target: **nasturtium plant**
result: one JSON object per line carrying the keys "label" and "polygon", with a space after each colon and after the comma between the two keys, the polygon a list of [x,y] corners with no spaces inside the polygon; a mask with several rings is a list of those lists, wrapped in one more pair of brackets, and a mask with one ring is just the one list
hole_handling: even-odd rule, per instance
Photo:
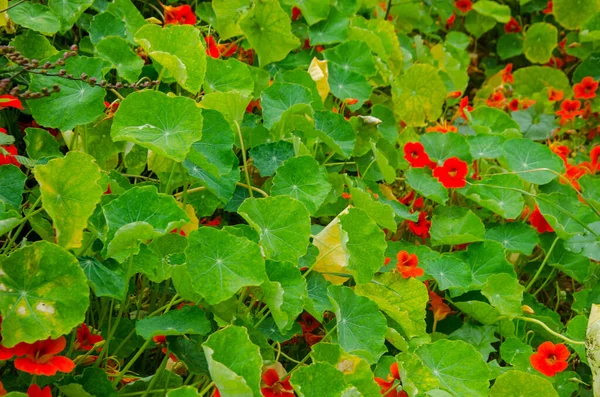
{"label": "nasturtium plant", "polygon": [[599,335],[600,185],[600,0],[438,0],[434,1],[316,0],[221,0],[149,2],[138,0],[0,0],[0,396],[335,397],[416,396],[584,396],[600,394]]}

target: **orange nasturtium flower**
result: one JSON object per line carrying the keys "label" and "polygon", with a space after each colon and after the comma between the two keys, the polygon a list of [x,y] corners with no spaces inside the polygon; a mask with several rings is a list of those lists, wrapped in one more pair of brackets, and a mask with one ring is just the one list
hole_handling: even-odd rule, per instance
{"label": "orange nasturtium flower", "polygon": [[52,376],[59,372],[69,373],[74,369],[75,365],[72,360],[64,356],[57,356],[57,354],[64,350],[66,346],[66,340],[63,335],[57,339],[48,339],[35,342],[33,344],[21,343],[15,347],[15,355],[24,357],[17,358],[14,362],[15,369],[34,375],[39,375]]}
{"label": "orange nasturtium flower", "polygon": [[552,87],[550,87],[548,91],[548,99],[553,102],[560,101],[564,98],[564,92],[561,90],[555,89]]}
{"label": "orange nasturtium flower", "polygon": [[583,78],[581,82],[576,84],[573,86],[574,92],[574,99],[592,99],[596,97],[596,92],[599,86],[599,82],[594,80],[593,78],[588,76],[588,77]]}
{"label": "orange nasturtium flower", "polygon": [[512,73],[513,64],[509,62],[503,70],[501,75],[503,83],[507,83],[512,84],[514,83],[514,77]]}
{"label": "orange nasturtium flower", "polygon": [[430,305],[429,310],[433,311],[434,320],[436,323],[446,318],[449,314],[453,313],[450,307],[444,301],[444,299],[431,290],[428,290],[429,297],[430,301]]}
{"label": "orange nasturtium flower", "polygon": [[160,3],[164,10],[164,25],[175,24],[180,24],[195,25],[197,20],[195,15],[190,6],[187,4],[175,7],[171,6],[166,6]]}
{"label": "orange nasturtium flower", "polygon": [[553,232],[553,229],[547,221],[540,211],[538,206],[536,205],[534,209],[531,213],[528,219],[529,223],[540,233]]}
{"label": "orange nasturtium flower", "polygon": [[408,395],[404,390],[397,391],[398,386],[397,381],[398,383],[401,379],[399,372],[398,364],[395,362],[390,365],[390,372],[385,379],[377,377],[374,378],[375,382],[380,386],[380,394],[387,396],[396,397],[408,397]]}
{"label": "orange nasturtium flower", "polygon": [[537,352],[530,356],[530,362],[533,368],[545,375],[551,377],[560,372],[564,371],[568,366],[567,360],[570,354],[568,348],[563,344],[555,344],[549,341],[548,341],[541,344],[538,348]]}
{"label": "orange nasturtium flower", "polygon": [[561,104],[561,109],[555,112],[556,115],[561,116],[560,124],[564,124],[568,121],[573,119],[578,116],[580,116],[583,112],[581,109],[581,102],[578,100],[571,100],[565,99]]}
{"label": "orange nasturtium flower", "polygon": [[273,365],[268,367],[263,373],[261,377],[261,394],[265,397],[293,397],[295,396],[294,392],[284,368],[279,362]]}
{"label": "orange nasturtium flower", "polygon": [[398,252],[397,259],[396,270],[400,273],[403,278],[407,279],[411,277],[419,277],[424,274],[424,270],[418,267],[418,258],[416,254],[410,254],[406,251],[403,250]]}

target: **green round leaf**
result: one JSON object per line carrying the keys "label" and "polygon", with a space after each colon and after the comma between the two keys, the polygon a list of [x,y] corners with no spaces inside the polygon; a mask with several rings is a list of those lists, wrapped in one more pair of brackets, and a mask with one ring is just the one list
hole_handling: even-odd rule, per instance
{"label": "green round leaf", "polygon": [[557,173],[562,173],[564,169],[563,161],[546,146],[539,143],[535,143],[528,139],[513,139],[505,142],[504,147],[504,156],[511,170],[515,172],[524,180],[531,183],[542,185],[548,183],[557,177]]}
{"label": "green round leaf", "polygon": [[490,397],[499,397],[529,395],[533,395],[541,397],[558,397],[559,395],[555,390],[549,381],[539,376],[519,371],[511,370],[500,376],[496,379],[490,391]]}
{"label": "green round leaf", "polygon": [[[39,124],[46,127],[58,128],[63,131],[72,129],[78,125],[90,123],[102,115],[105,109],[104,102],[105,90],[97,85],[93,87],[82,81],[49,76],[34,73],[31,78],[31,84],[29,88],[32,92],[38,92],[45,88],[51,87],[55,84],[59,85],[60,91],[49,96],[30,100],[28,102],[32,115]],[[84,73],[101,81],[104,76],[104,69],[107,65],[106,61],[98,58],[91,58],[79,56],[67,58],[63,69],[75,76],[79,76]]]}
{"label": "green round leaf", "polygon": [[530,66],[528,67],[520,68],[513,73],[514,79],[513,89],[515,95],[519,95],[531,98],[534,94],[545,91],[550,87],[565,92],[565,97],[569,97],[572,92],[571,85],[568,78],[562,70],[543,66]]}
{"label": "green round leaf", "polygon": [[260,244],[265,251],[266,256],[273,260],[295,262],[306,253],[311,233],[310,224],[310,215],[302,203],[288,196],[279,196],[259,199],[251,198],[245,200],[237,211],[260,235]]}
{"label": "green round leaf", "polygon": [[310,104],[312,101],[312,96],[309,90],[301,85],[288,83],[276,83],[263,91],[261,95],[261,102],[263,110],[264,127],[270,129],[287,114],[291,114],[303,111],[310,111]]}
{"label": "green round leaf", "polygon": [[506,224],[495,227],[486,231],[485,238],[491,240],[501,243],[504,248],[512,252],[519,252],[527,255],[531,255],[535,247],[539,241],[537,232],[533,228],[521,223],[506,223]]}
{"label": "green round leaf", "polygon": [[93,257],[79,257],[79,262],[81,267],[88,279],[89,284],[96,296],[100,297],[104,296],[116,299],[122,299],[126,291],[126,276],[118,264],[114,261],[106,261],[101,263],[99,260]]}
{"label": "green round leaf", "polygon": [[353,290],[347,287],[339,286],[329,286],[328,294],[333,304],[336,317],[338,342],[346,352],[360,356],[371,364],[375,363],[386,350],[384,343],[385,335],[387,327],[385,318],[374,302],[367,298],[355,294]]}
{"label": "green round leaf", "polygon": [[577,29],[592,16],[600,11],[600,0],[554,0],[553,5],[553,13],[557,21],[563,26],[568,29]]}
{"label": "green round leaf", "polygon": [[17,210],[21,205],[25,182],[27,178],[19,168],[11,164],[0,166],[0,201],[10,207],[11,206]]}
{"label": "green round leaf", "polygon": [[152,186],[138,186],[127,191],[116,199],[105,205],[102,208],[108,228],[106,236],[106,242],[110,242],[120,228],[126,225],[134,223],[145,223],[151,226],[154,230],[154,234],[164,234],[184,224],[189,220],[187,215],[178,205],[173,197],[158,193],[156,187]]}
{"label": "green round leaf", "polygon": [[195,94],[199,92],[203,83],[206,70],[206,51],[199,30],[189,25],[177,25],[171,24],[164,27],[152,24],[147,24],[135,32],[135,40],[153,60],[165,68],[181,87]]}
{"label": "green round leaf", "polygon": [[302,367],[293,373],[291,378],[291,382],[295,389],[305,397],[321,397],[326,389],[329,397],[342,397],[343,391],[347,388],[347,384],[344,378],[344,374],[331,364],[321,362]]}
{"label": "green round leaf", "polygon": [[249,67],[245,64],[234,59],[223,60],[207,57],[207,67],[204,85],[204,89],[206,93],[217,91],[225,92],[230,91],[236,91],[243,95],[249,96],[253,94],[254,90],[254,82],[251,75]]}
{"label": "green round leaf", "polygon": [[32,343],[49,337],[57,338],[69,332],[84,320],[89,302],[87,280],[76,258],[67,251],[54,244],[43,241],[39,241],[13,252],[10,257],[0,258],[0,311],[3,317],[2,328],[2,342],[5,347],[11,347],[20,342]]}
{"label": "green round leaf", "polygon": [[497,21],[501,23],[505,23],[509,22],[511,14],[510,8],[506,5],[499,4],[495,1],[483,0],[478,0],[473,6],[473,10],[482,15],[493,18]]}
{"label": "green round leaf", "polygon": [[309,25],[312,25],[318,22],[327,18],[329,14],[330,6],[328,2],[324,2],[320,0],[287,0],[283,2],[290,5],[297,6],[301,11],[302,15]]}
{"label": "green round leaf", "polygon": [[173,310],[160,316],[151,317],[147,317],[136,322],[135,328],[137,334],[147,340],[155,336],[162,335],[168,336],[179,335],[208,335],[211,331],[211,323],[206,317],[205,312],[197,306],[185,306],[178,310]]}
{"label": "green round leaf", "polygon": [[550,60],[553,51],[557,44],[558,31],[553,25],[542,22],[531,25],[527,30],[523,46],[523,51],[527,59],[533,63],[546,63]]}
{"label": "green round leaf", "polygon": [[261,176],[265,177],[274,175],[276,171],[283,163],[285,161],[295,156],[293,144],[282,140],[276,142],[263,144],[255,147],[250,150],[250,155],[253,160],[253,164],[258,170]]}
{"label": "green round leaf", "polygon": [[274,320],[277,326],[282,333],[292,328],[294,321],[303,310],[304,302],[308,297],[306,280],[302,276],[298,268],[293,264],[289,262],[282,262],[266,261],[266,269],[269,280],[261,286],[264,296],[265,301],[269,307]]}
{"label": "green round leaf", "polygon": [[14,38],[10,43],[18,51],[24,56],[28,58],[41,60],[53,56],[59,52],[50,43],[46,37],[40,34],[36,34],[33,30],[27,30],[22,34]]}
{"label": "green round leaf", "polygon": [[434,178],[421,168],[411,168],[405,172],[407,184],[420,194],[427,198],[432,200],[440,204],[445,204],[448,199],[448,191],[438,180]]}
{"label": "green round leaf", "polygon": [[490,372],[480,353],[476,351],[472,345],[462,341],[439,340],[431,344],[424,345],[418,348],[415,353],[440,381],[442,388],[456,396],[469,397],[487,397],[488,393]]}
{"label": "green round leaf", "polygon": [[145,90],[130,94],[121,103],[114,119],[111,130],[111,135],[114,141],[130,141],[173,160],[178,161],[183,161],[190,150],[193,143],[201,139],[202,135],[202,111],[192,99],[184,97],[171,97],[155,90]]}
{"label": "green round leaf", "polygon": [[442,108],[446,95],[446,89],[443,82],[437,74],[436,69],[429,65],[423,64],[417,64],[408,69],[400,78],[398,84],[392,87],[393,91],[394,111],[398,119],[403,121],[409,126],[424,126],[428,120],[435,120],[442,114]]}
{"label": "green round leaf", "polygon": [[331,49],[325,50],[323,54],[326,60],[331,64],[335,64],[345,70],[348,70],[363,75],[367,77],[375,75],[377,72],[369,46],[365,42],[353,40],[354,41],[347,41]]}
{"label": "green round leaf", "polygon": [[279,167],[273,180],[273,185],[271,191],[273,195],[287,195],[296,199],[304,204],[311,214],[314,214],[324,202],[332,187],[329,182],[326,169],[320,166],[318,162],[313,158],[309,156],[301,156],[288,159]]}
{"label": "green round leaf", "polygon": [[103,190],[98,183],[101,178],[100,170],[92,157],[82,152],[71,151],[64,158],[60,158],[49,161],[46,165],[38,166],[34,169],[34,174],[39,184],[44,208],[52,219],[56,231],[57,243],[66,248],[73,248],[80,247],[83,236],[83,230],[87,227],[87,222],[100,200]]}
{"label": "green round leaf", "polygon": [[431,132],[422,135],[420,141],[423,145],[427,153],[433,160],[437,160],[438,164],[442,165],[447,158],[456,157],[468,162],[471,160],[470,149],[464,136],[458,134]]}
{"label": "green round leaf", "polygon": [[355,132],[350,123],[346,120],[342,114],[331,112],[333,111],[320,111],[314,113],[316,135],[322,140],[333,150],[345,158],[350,158],[356,142]]}
{"label": "green round leaf", "polygon": [[88,8],[89,8],[95,0],[49,0],[48,5],[51,10],[58,18],[60,25],[60,32],[64,33],[70,29],[84,12]]}
{"label": "green round leaf", "polygon": [[291,51],[300,45],[300,41],[291,33],[291,22],[290,17],[281,7],[277,0],[258,0],[254,2],[254,7],[241,19],[239,24],[242,30],[246,35],[249,42],[253,49],[257,52],[259,60],[261,66],[284,59]]}
{"label": "green round leaf", "polygon": [[98,55],[103,59],[111,63],[116,70],[117,70],[118,76],[131,83],[136,82],[138,79],[144,65],[144,61],[136,54],[132,50],[129,44],[124,38],[111,36],[102,39],[97,43],[95,48]]}
{"label": "green round leaf", "polygon": [[513,316],[520,315],[522,312],[521,308],[524,288],[514,276],[503,273],[493,274],[488,277],[482,290],[482,294],[487,297],[493,307],[494,307],[503,315]]}
{"label": "green round leaf", "polygon": [[208,303],[213,305],[230,298],[242,287],[261,285],[267,278],[265,272],[265,266],[259,246],[244,237],[237,237],[224,231],[209,227],[203,227],[188,235],[189,244],[186,250],[186,265],[188,273],[194,282],[192,288],[206,299]]}
{"label": "green round leaf", "polygon": [[259,347],[251,342],[247,329],[239,326],[229,326],[212,334],[202,346],[207,360],[211,377],[222,397],[247,396],[257,396],[261,394],[259,390],[261,379],[261,369],[263,361],[259,351]]}
{"label": "green round leaf", "polygon": [[47,34],[53,34],[59,31],[60,26],[60,22],[58,18],[50,8],[44,5],[31,2],[24,2],[8,10],[8,14],[11,20],[15,23],[25,28],[35,31]]}
{"label": "green round leaf", "polygon": [[480,218],[468,209],[463,207],[448,207],[438,206],[434,211],[430,232],[431,236],[431,242],[433,246],[442,245],[452,245],[463,244],[483,240],[485,228]]}
{"label": "green round leaf", "polygon": [[380,310],[393,319],[401,326],[404,333],[409,339],[418,336],[422,336],[426,334],[426,326],[425,321],[426,309],[426,305],[429,299],[425,285],[420,281],[414,278],[404,279],[397,273],[385,273],[375,276],[373,281],[369,283],[356,286],[356,293],[370,299],[376,303]]}

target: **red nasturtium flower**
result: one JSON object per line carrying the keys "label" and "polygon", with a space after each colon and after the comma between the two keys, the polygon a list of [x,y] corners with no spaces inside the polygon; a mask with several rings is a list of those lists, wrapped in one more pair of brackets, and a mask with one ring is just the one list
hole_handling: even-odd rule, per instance
{"label": "red nasturtium flower", "polygon": [[512,73],[513,64],[509,62],[503,70],[501,74],[503,83],[507,83],[512,84],[514,83],[514,77]]}
{"label": "red nasturtium flower", "polygon": [[553,12],[553,1],[551,0],[549,1],[548,2],[546,7],[543,11],[542,9],[542,13],[547,14],[552,14]]}
{"label": "red nasturtium flower", "polygon": [[[4,154],[0,150],[0,166],[4,165],[13,164],[19,167],[20,165],[19,161],[17,160],[15,156],[18,155],[18,150],[15,145],[5,145],[0,147],[8,153]],[[0,127],[0,133],[7,134],[6,130]]]}
{"label": "red nasturtium flower", "polygon": [[471,0],[456,0],[455,3],[455,7],[460,11],[463,13],[467,13],[472,10],[472,4]]}
{"label": "red nasturtium flower", "polygon": [[59,372],[69,373],[74,369],[75,365],[73,361],[64,356],[57,356],[57,354],[64,350],[66,343],[66,337],[62,336],[57,339],[50,339],[42,340],[29,344],[24,343],[17,345],[16,350],[22,350],[14,354],[18,356],[26,356],[15,359],[14,364],[15,368],[24,372],[35,375],[39,375],[52,376]]}
{"label": "red nasturtium flower", "polygon": [[457,99],[461,97],[462,95],[462,91],[455,91],[451,92],[446,96],[453,99]]}
{"label": "red nasturtium flower", "polygon": [[424,274],[424,270],[418,267],[418,258],[416,254],[410,254],[406,251],[403,250],[398,252],[397,256],[397,260],[396,269],[400,274],[403,278],[407,279],[411,277],[419,277]]}
{"label": "red nasturtium flower", "polygon": [[590,76],[583,78],[581,82],[576,84],[573,86],[574,92],[574,99],[592,99],[596,97],[596,92],[600,83],[596,81]]}
{"label": "red nasturtium flower", "polygon": [[566,146],[562,145],[558,145],[557,143],[551,143],[549,142],[548,146],[551,150],[551,151],[559,156],[563,161],[566,166],[567,164],[567,158],[570,153],[570,149]]}
{"label": "red nasturtium flower", "polygon": [[529,223],[539,232],[537,233],[553,232],[554,230],[546,220],[540,211],[538,206],[536,205],[534,209],[531,213],[528,219]]}
{"label": "red nasturtium flower", "polygon": [[23,111],[23,107],[20,101],[17,97],[10,95],[0,95],[0,110],[2,110],[9,107],[15,108]]}
{"label": "red nasturtium flower", "polygon": [[427,221],[427,213],[423,211],[419,213],[418,221],[416,223],[412,221],[407,221],[408,228],[410,229],[413,234],[424,239],[429,237],[429,230],[431,226],[431,221]]}
{"label": "red nasturtium flower", "polygon": [[584,112],[581,110],[581,102],[578,100],[571,100],[565,99],[561,104],[561,109],[555,112],[555,114],[561,117],[560,123],[564,124],[568,121],[573,119],[578,116],[579,116]]}
{"label": "red nasturtium flower", "polygon": [[294,397],[293,387],[291,385],[289,381],[289,376],[286,376],[286,373],[283,367],[280,363],[276,363],[276,364],[267,368],[263,373],[261,377],[261,394],[265,397]]}
{"label": "red nasturtium flower", "polygon": [[473,112],[473,107],[469,105],[469,100],[467,95],[460,100],[459,107],[457,114],[458,115],[460,115],[463,119],[467,120],[467,116],[465,112],[465,110],[469,112]]}
{"label": "red nasturtium flower", "polygon": [[399,372],[398,366],[399,365],[395,362],[390,365],[390,372],[385,379],[377,377],[374,378],[375,382],[380,386],[380,394],[385,395],[386,397],[390,396],[395,397],[408,397],[408,394],[404,391],[398,391],[397,389],[398,385],[397,384],[401,379]]}
{"label": "red nasturtium flower", "polygon": [[486,100],[486,104],[491,107],[497,108],[501,108],[504,107],[506,100],[504,93],[501,91],[496,91],[492,93],[492,95]]}
{"label": "red nasturtium flower", "polygon": [[456,14],[453,12],[450,17],[446,20],[446,28],[447,30],[452,29],[450,28],[454,25],[456,18]]}
{"label": "red nasturtium flower", "polygon": [[50,386],[47,386],[42,389],[39,385],[35,384],[32,384],[28,389],[27,393],[28,397],[52,397]]}
{"label": "red nasturtium flower", "polygon": [[347,105],[353,105],[357,103],[358,103],[358,99],[354,98],[347,98],[342,102]]}
{"label": "red nasturtium flower", "polygon": [[351,194],[349,194],[345,192],[343,192],[341,196],[342,198],[347,200],[352,198]]}
{"label": "red nasturtium flower", "polygon": [[101,335],[92,334],[88,326],[83,322],[77,330],[76,335],[76,340],[74,344],[75,350],[89,351],[93,349],[95,344],[104,340]]}
{"label": "red nasturtium flower", "polygon": [[433,172],[433,176],[439,180],[445,188],[461,188],[466,186],[466,177],[468,173],[468,164],[456,157],[453,157],[446,160],[443,165],[436,168]]}
{"label": "red nasturtium flower", "polygon": [[539,344],[537,352],[530,356],[530,362],[533,368],[545,375],[550,377],[565,370],[568,366],[569,351],[564,344],[555,344],[549,341]]}
{"label": "red nasturtium flower", "polygon": [[424,146],[419,142],[408,142],[404,147],[404,158],[410,163],[412,167],[417,168],[422,168],[430,165],[431,161],[429,157],[425,151]]}
{"label": "red nasturtium flower", "polygon": [[518,111],[519,109],[519,100],[515,98],[509,102],[508,106],[511,111]]}
{"label": "red nasturtium flower", "polygon": [[2,382],[0,380],[0,397],[8,395],[7,394],[7,392],[3,386]]}
{"label": "red nasturtium flower", "polygon": [[551,87],[548,90],[548,97],[549,101],[555,102],[560,101],[564,98],[564,92],[561,90],[555,89]]}
{"label": "red nasturtium flower", "polygon": [[303,333],[310,333],[314,331],[321,326],[321,323],[315,318],[310,314],[307,312],[303,312],[301,316],[301,320],[298,321],[302,329]]}
{"label": "red nasturtium flower", "polygon": [[164,25],[173,24],[178,24],[195,25],[197,20],[195,15],[190,6],[187,4],[175,7],[171,6],[166,6],[160,3],[164,10]]}
{"label": "red nasturtium flower", "polygon": [[291,19],[294,21],[299,20],[302,16],[301,10],[297,7],[293,7],[292,10],[292,14]]}
{"label": "red nasturtium flower", "polygon": [[232,56],[236,53],[238,49],[238,45],[235,43],[226,43],[222,44],[218,44],[217,47],[221,56],[226,57]]}
{"label": "red nasturtium flower", "polygon": [[518,21],[513,17],[512,16],[508,23],[504,24],[504,29],[506,33],[518,33],[522,31],[522,28]]}
{"label": "red nasturtium flower", "polygon": [[219,58],[220,56],[220,52],[213,37],[209,35],[204,38],[205,41],[207,46],[206,53],[209,56],[213,58]]}

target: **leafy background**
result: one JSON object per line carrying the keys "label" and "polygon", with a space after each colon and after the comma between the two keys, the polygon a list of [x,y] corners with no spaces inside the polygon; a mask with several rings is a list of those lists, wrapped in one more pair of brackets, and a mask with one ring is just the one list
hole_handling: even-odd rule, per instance
{"label": "leafy background", "polygon": [[[275,368],[299,396],[377,396],[394,362],[400,370],[388,395],[483,396],[587,396],[600,389],[592,376],[599,372],[597,322],[600,207],[597,146],[599,99],[579,93],[583,78],[599,79],[600,9],[599,0],[419,1],[331,0],[217,0],[184,4],[118,0],[52,0],[40,2],[0,0],[2,89],[21,98],[23,110],[1,105],[0,165],[0,278],[1,348],[67,335],[66,355],[77,364],[72,373],[37,377],[16,369],[10,361],[0,361],[2,387],[16,397],[34,383],[65,396],[168,395],[261,396],[266,368]],[[545,340],[565,344],[571,353],[567,370],[549,378],[531,366],[530,357]],[[85,353],[77,352],[78,326],[85,322],[103,342]],[[449,188],[440,174],[450,158],[466,165],[458,188]],[[395,264],[401,251],[417,256],[421,275],[406,277]],[[406,151],[407,143],[419,142],[431,167],[415,167]],[[570,99],[578,100],[580,108],[564,113]]]}

